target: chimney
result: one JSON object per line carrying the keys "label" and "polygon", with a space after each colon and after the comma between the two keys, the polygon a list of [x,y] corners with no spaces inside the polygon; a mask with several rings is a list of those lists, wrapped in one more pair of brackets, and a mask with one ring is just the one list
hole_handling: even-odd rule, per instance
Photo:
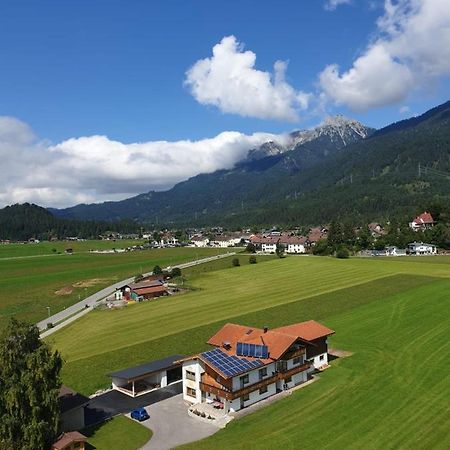
{"label": "chimney", "polygon": [[267,333],[268,329],[268,328],[266,325],[263,329],[264,333]]}

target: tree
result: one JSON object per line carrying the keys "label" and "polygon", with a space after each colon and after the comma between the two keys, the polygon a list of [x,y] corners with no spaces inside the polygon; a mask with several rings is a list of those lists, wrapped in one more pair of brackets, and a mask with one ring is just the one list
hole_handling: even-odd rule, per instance
{"label": "tree", "polygon": [[153,274],[155,275],[159,275],[163,274],[163,270],[162,269],[159,265],[155,265],[153,269]]}
{"label": "tree", "polygon": [[49,448],[58,431],[59,410],[58,395],[61,384],[60,375],[62,361],[58,352],[52,352],[47,344],[43,343],[39,337],[39,331],[37,326],[11,319],[0,339],[0,447],[30,450]]}
{"label": "tree", "polygon": [[276,247],[276,255],[280,258],[282,258],[284,255],[284,246],[279,242],[277,242]]}
{"label": "tree", "polygon": [[256,264],[257,262],[256,256],[253,255],[249,257],[249,264]]}
{"label": "tree", "polygon": [[134,278],[134,282],[137,283],[138,283],[144,279],[142,278],[144,278],[142,274],[136,274]]}
{"label": "tree", "polygon": [[240,266],[240,262],[238,258],[233,258],[232,262],[232,266],[234,267],[238,267]]}
{"label": "tree", "polygon": [[180,277],[182,274],[181,269],[177,267],[174,267],[171,271],[171,276],[174,277]]}
{"label": "tree", "polygon": [[341,245],[336,252],[336,258],[341,259],[345,259],[349,258],[349,251],[346,246]]}
{"label": "tree", "polygon": [[254,253],[256,252],[256,248],[254,244],[250,242],[250,243],[247,244],[246,248],[246,252],[250,253]]}

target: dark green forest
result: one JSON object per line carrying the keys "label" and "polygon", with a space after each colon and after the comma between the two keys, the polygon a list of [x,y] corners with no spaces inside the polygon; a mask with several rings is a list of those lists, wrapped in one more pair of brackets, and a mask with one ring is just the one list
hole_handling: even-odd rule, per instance
{"label": "dark green forest", "polygon": [[97,238],[106,231],[115,231],[125,233],[135,233],[139,228],[137,224],[131,221],[124,221],[110,222],[73,220],[58,218],[45,209],[36,205],[26,203],[21,205],[14,205],[6,207],[0,210],[0,239],[24,241],[32,238],[42,240],[48,240],[52,238],[62,238],[72,236],[76,236],[82,238]]}

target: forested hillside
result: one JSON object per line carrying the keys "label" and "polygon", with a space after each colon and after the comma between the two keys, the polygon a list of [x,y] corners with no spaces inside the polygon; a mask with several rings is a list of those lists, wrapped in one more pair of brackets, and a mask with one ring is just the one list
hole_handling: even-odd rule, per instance
{"label": "forested hillside", "polygon": [[[433,204],[447,204],[450,198],[450,101],[418,117],[390,126],[336,152],[323,150],[329,143],[313,141],[298,146],[291,151],[239,164],[232,170],[200,175],[179,184],[167,192],[149,192],[124,201],[92,205],[81,205],[56,212],[65,217],[112,220],[127,217],[158,224],[203,225],[222,224],[231,226],[246,225],[294,224],[309,225],[344,219],[363,222],[409,216]],[[319,153],[325,156],[320,158],[314,157]]]}
{"label": "forested hillside", "polygon": [[99,234],[109,231],[119,231],[125,233],[135,232],[139,226],[130,221],[122,221],[114,223],[109,222],[87,221],[63,219],[55,217],[47,210],[36,205],[26,203],[22,205],[16,205],[8,206],[0,210],[0,239],[5,240],[27,240],[31,238],[45,240],[52,238],[62,238],[70,236],[76,236],[82,238],[98,238]]}

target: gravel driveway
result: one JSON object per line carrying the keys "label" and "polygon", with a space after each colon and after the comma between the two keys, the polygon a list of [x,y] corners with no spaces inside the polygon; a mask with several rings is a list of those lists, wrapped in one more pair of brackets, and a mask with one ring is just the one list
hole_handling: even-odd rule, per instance
{"label": "gravel driveway", "polygon": [[188,416],[188,404],[184,402],[181,395],[177,395],[168,399],[149,405],[146,409],[151,418],[141,423],[152,430],[153,434],[151,440],[140,450],[168,450],[174,447],[191,442],[196,441],[209,436],[217,432],[220,428],[216,426]]}

